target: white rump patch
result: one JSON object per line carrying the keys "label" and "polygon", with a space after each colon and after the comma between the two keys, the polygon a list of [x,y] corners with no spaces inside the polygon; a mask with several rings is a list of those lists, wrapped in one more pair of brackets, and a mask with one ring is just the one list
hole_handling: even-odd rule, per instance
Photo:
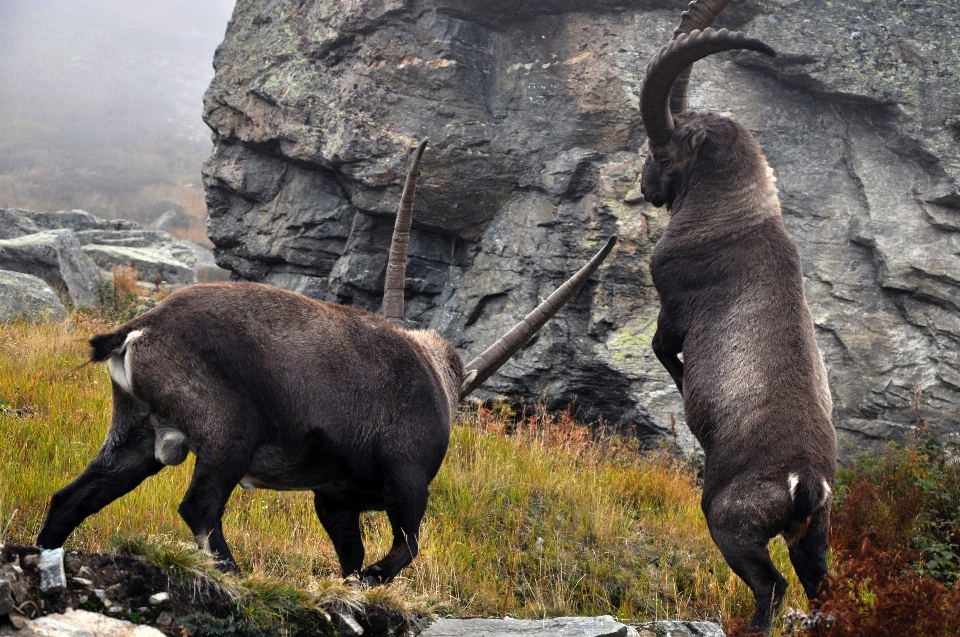
{"label": "white rump patch", "polygon": [[789,491],[791,499],[792,501],[795,496],[795,491],[798,485],[799,481],[799,477],[797,473],[792,473],[788,475]]}
{"label": "white rump patch", "polygon": [[119,386],[129,393],[133,394],[130,354],[130,350],[129,345],[143,334],[143,330],[132,330],[127,336],[119,350],[113,353],[108,362],[108,366],[111,377]]}
{"label": "white rump patch", "polygon": [[143,330],[132,330],[127,336],[120,351],[122,352],[126,350],[128,345],[133,341],[143,335]]}

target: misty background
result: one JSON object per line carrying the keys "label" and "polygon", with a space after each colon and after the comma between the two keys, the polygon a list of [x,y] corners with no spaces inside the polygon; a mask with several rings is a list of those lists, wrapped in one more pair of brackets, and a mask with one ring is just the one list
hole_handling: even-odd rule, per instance
{"label": "misty background", "polygon": [[0,0],[0,206],[40,210],[82,209],[107,218],[123,217],[148,224],[170,209],[177,212],[179,221],[170,230],[177,236],[209,245],[202,221],[206,215],[200,168],[211,149],[210,132],[202,120],[202,97],[213,76],[213,54],[224,35],[235,0]]}

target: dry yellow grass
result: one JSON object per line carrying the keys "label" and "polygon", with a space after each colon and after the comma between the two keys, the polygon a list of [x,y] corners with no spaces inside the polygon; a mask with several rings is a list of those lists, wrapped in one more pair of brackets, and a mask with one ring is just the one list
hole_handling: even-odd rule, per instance
{"label": "dry yellow grass", "polygon": [[[430,505],[422,527],[422,553],[393,586],[370,594],[408,600],[419,608],[456,614],[527,617],[610,613],[625,620],[730,618],[750,614],[753,604],[748,588],[730,572],[709,537],[700,508],[695,473],[690,466],[663,453],[643,453],[628,441],[612,439],[599,444],[569,417],[552,418],[537,412],[517,423],[504,405],[493,410],[467,407],[454,428],[447,459],[431,487]],[[106,433],[110,416],[110,380],[104,365],[85,365],[88,336],[109,327],[76,313],[72,325],[0,325],[0,440],[0,528],[7,541],[32,543],[40,527],[50,495],[75,477],[95,454]],[[225,533],[244,571],[277,578],[321,594],[338,587],[335,552],[315,516],[310,493],[238,492],[229,502],[224,522]],[[106,552],[118,536],[162,536],[178,542],[192,539],[175,509],[191,477],[192,458],[179,467],[170,467],[84,522],[67,543],[67,548]],[[390,547],[390,528],[383,513],[368,513],[362,518],[369,562]],[[782,541],[772,543],[776,565],[792,581],[785,606],[805,607],[802,592],[792,573]]]}

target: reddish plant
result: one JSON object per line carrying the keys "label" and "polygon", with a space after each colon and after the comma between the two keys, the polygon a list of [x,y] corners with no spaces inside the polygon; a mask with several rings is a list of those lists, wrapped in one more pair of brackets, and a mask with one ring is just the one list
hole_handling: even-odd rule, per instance
{"label": "reddish plant", "polygon": [[[933,637],[960,635],[960,579],[956,579],[956,548],[960,476],[955,451],[928,440],[912,448],[890,448],[883,456],[863,459],[849,471],[841,472],[833,514],[831,538],[832,558],[831,571],[810,616],[796,611],[787,617],[781,635],[815,637],[899,637],[903,635]],[[744,619],[733,619],[728,627],[729,635],[748,635]]]}

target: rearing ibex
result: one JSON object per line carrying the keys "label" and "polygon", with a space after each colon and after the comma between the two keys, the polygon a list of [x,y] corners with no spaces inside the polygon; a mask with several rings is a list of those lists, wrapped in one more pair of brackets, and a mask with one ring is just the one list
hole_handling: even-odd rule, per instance
{"label": "rearing ibex", "polygon": [[787,584],[770,559],[767,543],[779,533],[787,539],[791,561],[808,597],[813,600],[826,573],[830,497],[836,464],[835,431],[831,422],[832,401],[804,293],[799,252],[784,227],[773,174],[753,136],[742,125],[713,113],[685,111],[686,81],[692,63],[716,52],[744,48],[775,56],[769,45],[739,33],[707,28],[728,0],[692,2],[674,38],[649,63],[641,92],[641,110],[649,147],[641,181],[645,200],[671,210],[671,220],[653,252],[650,271],[662,304],[652,348],[681,391],[688,425],[704,449],[705,463],[702,506],[713,538],[731,569],[749,584],[757,601],[751,625],[768,631]]}
{"label": "rearing ibex", "polygon": [[[248,282],[190,286],[169,296],[154,309],[108,333],[92,337],[92,360],[108,362],[113,392],[113,420],[101,450],[81,475],[54,495],[37,543],[44,548],[58,548],[82,521],[168,465],[180,464],[191,450],[196,456],[195,472],[179,510],[200,546],[209,549],[226,568],[237,568],[221,529],[221,516],[235,486],[313,491],[317,515],[334,545],[344,577],[357,573],[367,582],[389,582],[418,552],[419,527],[427,505],[428,487],[444,459],[457,403],[514,353],[577,292],[611,250],[616,238],[496,345],[465,367],[454,346],[433,332],[402,329],[404,268],[416,181],[426,140],[419,145],[406,180],[390,253],[384,303],[387,319],[359,309],[326,303],[272,287]],[[359,517],[366,510],[386,510],[395,538],[388,554],[365,569]]]}

